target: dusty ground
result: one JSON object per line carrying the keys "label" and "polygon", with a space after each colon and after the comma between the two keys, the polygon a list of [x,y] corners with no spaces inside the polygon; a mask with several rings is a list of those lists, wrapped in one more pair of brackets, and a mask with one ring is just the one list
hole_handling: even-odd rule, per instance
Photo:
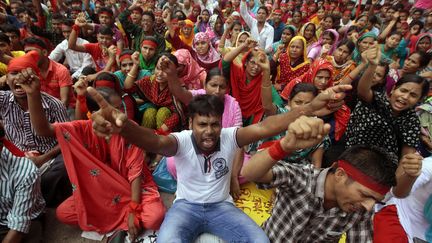
{"label": "dusty ground", "polygon": [[[56,219],[55,214],[55,209],[47,209],[45,227],[44,238],[43,242],[46,243],[100,243],[100,241],[95,241],[86,239],[81,237],[82,231],[78,228],[69,226],[61,223]],[[164,202],[167,207],[170,207],[174,198],[174,194],[161,193]],[[105,243],[105,240],[101,241]]]}

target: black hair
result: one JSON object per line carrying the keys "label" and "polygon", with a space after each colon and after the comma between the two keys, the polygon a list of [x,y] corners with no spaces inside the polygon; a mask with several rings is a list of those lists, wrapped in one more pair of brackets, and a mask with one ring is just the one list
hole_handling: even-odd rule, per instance
{"label": "black hair", "polygon": [[153,36],[144,36],[143,39],[143,41],[148,40],[153,42],[157,44],[158,44],[158,43],[157,39]]}
{"label": "black hair", "polygon": [[343,41],[339,43],[337,47],[343,46],[344,45],[349,49],[349,53],[352,54],[353,50],[354,52],[355,46],[355,42],[354,44],[351,40],[345,39]]}
{"label": "black hair", "polygon": [[225,79],[226,83],[227,81],[221,72],[219,68],[213,68],[207,72],[206,81],[206,85],[213,77],[217,76],[221,76]]}
{"label": "black hair", "polygon": [[52,20],[56,19],[57,20],[63,21],[64,17],[63,15],[57,12],[56,12],[52,14]]}
{"label": "black hair", "polygon": [[9,24],[5,24],[1,25],[0,29],[5,33],[15,33],[19,38],[20,36],[20,32],[19,27],[18,29],[15,25]]}
{"label": "black hair", "polygon": [[10,41],[9,37],[4,33],[2,32],[0,32],[0,42],[4,42],[8,44],[9,45],[11,44]]}
{"label": "black hair", "polygon": [[[113,89],[105,87],[98,87],[96,89],[109,104],[110,100],[110,97],[115,96],[119,96]],[[93,112],[98,111],[100,108],[97,102],[93,99],[91,95],[87,94],[86,97],[86,106],[87,104],[88,111]]]}
{"label": "black hair", "polygon": [[353,32],[351,31],[359,32],[360,31],[359,27],[355,26],[356,25],[352,25],[348,28],[347,33]]}
{"label": "black hair", "polygon": [[428,94],[430,85],[428,81],[424,78],[415,74],[406,74],[400,78],[397,82],[394,87],[397,88],[406,83],[416,83],[422,85],[421,99],[423,98]]}
{"label": "black hair", "polygon": [[412,20],[410,24],[409,25],[410,29],[411,28],[416,25],[419,25],[419,32],[423,29],[424,25],[424,23],[422,21],[418,20]]}
{"label": "black hair", "polygon": [[135,52],[129,49],[122,49],[124,50],[120,53],[120,57],[124,55],[131,55]]}
{"label": "black hair", "polygon": [[31,37],[24,39],[24,46],[28,44],[33,45],[37,45],[46,50],[48,50],[46,43],[42,40],[38,38],[34,37]]}
{"label": "black hair", "polygon": [[257,11],[257,12],[261,9],[265,11],[267,16],[268,14],[269,16],[269,10],[264,6],[260,6]]}
{"label": "black hair", "polygon": [[379,21],[378,17],[376,15],[372,15],[368,17],[368,22],[373,25],[377,24]]}
{"label": "black hair", "polygon": [[399,31],[393,31],[388,35],[387,35],[386,39],[387,38],[393,35],[399,35],[402,39],[403,36],[401,32]]}
{"label": "black hair", "polygon": [[63,25],[65,25],[71,27],[74,25],[74,20],[70,19],[64,19],[63,21]]}
{"label": "black hair", "polygon": [[212,95],[205,94],[203,95],[199,95],[195,96],[189,104],[188,107],[189,117],[193,119],[195,115],[206,116],[215,116],[222,117],[224,110],[224,103],[219,97]]}
{"label": "black hair", "polygon": [[177,68],[179,65],[177,57],[170,53],[166,52],[161,52],[163,53],[160,53],[156,61],[156,64],[162,56],[166,56],[168,59],[174,63]]}
{"label": "black hair", "polygon": [[423,15],[424,12],[423,9],[418,8],[414,8],[414,11],[413,9],[412,13],[419,12],[421,13],[419,14]]}
{"label": "black hair", "polygon": [[95,74],[97,72],[95,68],[91,66],[87,66],[83,68],[81,74],[82,75],[86,75]]}
{"label": "black hair", "polygon": [[333,32],[326,30],[322,33],[322,36],[329,35],[333,41],[337,38],[336,37]]}
{"label": "black hair", "polygon": [[181,20],[186,20],[187,17],[184,12],[180,10],[176,10],[174,14],[176,17],[177,15],[175,14],[180,13],[181,13],[181,17],[180,18],[178,17],[176,18],[180,21]]}
{"label": "black hair", "polygon": [[430,59],[430,55],[427,55],[426,52],[422,51],[417,51],[413,52],[410,56],[414,54],[418,54],[420,56],[419,65],[419,69],[421,69],[425,67],[429,64]]}
{"label": "black hair", "polygon": [[346,161],[351,165],[363,173],[369,176],[374,179],[378,183],[390,187],[396,185],[395,173],[397,168],[398,159],[393,153],[389,153],[385,150],[381,148],[376,146],[366,145],[356,145],[347,149],[340,155],[338,159]]}
{"label": "black hair", "polygon": [[111,9],[107,7],[101,7],[99,11],[99,15],[101,12],[109,12],[107,13],[111,16],[113,16],[113,12],[112,9]]}
{"label": "black hair", "polygon": [[145,15],[150,16],[153,22],[155,21],[155,17],[153,13],[154,12],[149,11],[145,11],[141,14],[144,16]]}
{"label": "black hair", "polygon": [[102,35],[106,35],[113,36],[114,34],[114,33],[111,27],[104,26],[100,26],[99,32],[98,33]]}
{"label": "black hair", "polygon": [[22,13],[26,13],[29,14],[29,12],[27,8],[22,6],[21,6],[17,8],[16,12],[16,16],[17,16]]}
{"label": "black hair", "polygon": [[289,96],[289,100],[293,99],[298,93],[302,92],[311,93],[315,96],[319,95],[318,94],[318,90],[313,84],[309,83],[297,83],[293,88]]}
{"label": "black hair", "polygon": [[241,26],[242,30],[243,28],[243,26],[240,21],[236,20],[234,22],[233,20],[232,28],[233,30],[234,26],[238,25]]}

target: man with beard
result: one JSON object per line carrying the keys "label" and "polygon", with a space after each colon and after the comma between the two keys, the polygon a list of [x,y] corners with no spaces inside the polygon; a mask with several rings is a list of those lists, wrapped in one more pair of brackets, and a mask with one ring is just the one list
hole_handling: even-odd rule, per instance
{"label": "man with beard", "polygon": [[[132,143],[148,151],[167,156],[174,156],[176,162],[178,186],[174,203],[168,212],[162,224],[158,238],[158,242],[171,242],[176,241],[191,242],[201,234],[207,232],[218,236],[228,242],[238,241],[253,242],[269,242],[268,238],[259,227],[247,216],[234,206],[232,198],[229,194],[232,169],[232,163],[236,149],[263,138],[275,135],[285,130],[286,126],[302,115],[320,115],[327,114],[340,107],[344,96],[343,92],[350,89],[350,85],[340,85],[328,89],[316,97],[311,103],[281,115],[272,116],[260,123],[240,128],[222,128],[223,101],[213,95],[204,95],[195,97],[189,104],[189,130],[164,136],[156,135],[153,130],[142,127],[128,120],[126,116],[107,103],[100,94],[92,88],[87,89],[101,109],[92,115],[93,129],[98,136],[109,137],[112,133],[119,134]],[[178,79],[175,65],[167,58],[161,57],[165,59],[159,64],[161,71],[169,80]]]}

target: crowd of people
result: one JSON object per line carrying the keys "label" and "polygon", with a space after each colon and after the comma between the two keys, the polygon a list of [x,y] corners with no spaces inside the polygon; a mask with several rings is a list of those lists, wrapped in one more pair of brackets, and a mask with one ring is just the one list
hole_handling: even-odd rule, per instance
{"label": "crowd of people", "polygon": [[[110,234],[109,240],[127,240],[134,243],[146,230],[157,231],[157,242],[193,242],[202,234],[209,233],[226,242],[369,242],[382,243],[432,242],[432,34],[432,1],[426,0],[139,0],[1,0],[0,5],[0,221],[0,239],[3,243],[44,242],[44,209],[55,208],[57,220],[101,235]],[[273,190],[270,215],[261,226],[234,204],[245,182],[254,182],[259,189]],[[176,183],[175,199],[171,207],[164,204],[152,171],[161,167]]]}

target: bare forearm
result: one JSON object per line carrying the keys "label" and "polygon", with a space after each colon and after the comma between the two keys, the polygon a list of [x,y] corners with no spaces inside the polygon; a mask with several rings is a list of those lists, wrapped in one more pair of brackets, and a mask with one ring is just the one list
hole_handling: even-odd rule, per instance
{"label": "bare forearm", "polygon": [[191,101],[193,97],[191,92],[187,90],[182,86],[181,86],[179,81],[178,78],[173,78],[173,80],[168,82],[168,86],[171,93],[183,103],[186,105]]}
{"label": "bare forearm", "polygon": [[396,185],[392,190],[393,194],[398,198],[403,198],[407,197],[410,193],[411,189],[417,178],[418,177],[413,177],[404,173],[402,168],[400,167],[399,167],[396,172]]}
{"label": "bare forearm", "polygon": [[60,97],[62,102],[65,106],[66,108],[69,107],[69,100],[70,86],[68,86],[60,88]]}
{"label": "bare forearm", "polygon": [[[155,134],[153,130],[143,127],[138,126],[137,124],[129,120],[128,120],[125,125],[120,134],[130,142],[143,149],[148,152],[152,152],[166,156],[173,156],[177,149],[177,143],[163,144],[161,141],[161,136]],[[169,139],[168,136],[163,139]]]}
{"label": "bare forearm", "polygon": [[244,48],[244,47],[245,46],[241,45],[237,47],[231,51],[225,54],[224,58],[222,59],[226,62],[231,62],[241,53]]}
{"label": "bare forearm", "polygon": [[[341,80],[339,84],[351,84],[354,78],[358,76],[362,70],[363,71],[366,67],[366,64],[362,62],[353,70]],[[338,81],[337,79],[336,81]]]}
{"label": "bare forearm", "polygon": [[245,177],[249,181],[268,183],[272,181],[273,177],[272,168],[278,161],[274,160],[269,154],[267,149],[257,153],[242,167],[241,172],[241,176]]}
{"label": "bare forearm", "polygon": [[10,229],[7,234],[3,240],[2,243],[17,243],[21,242],[23,237],[23,233]]}
{"label": "bare forearm", "polygon": [[135,82],[136,76],[137,78],[139,66],[136,64],[134,64],[132,68],[127,75],[125,79],[124,85],[124,89],[129,89],[133,87]]}
{"label": "bare forearm", "polygon": [[375,71],[377,66],[370,63],[368,67],[360,79],[358,86],[358,94],[363,100],[367,102],[371,102],[372,100],[372,94],[373,96],[371,89],[373,77],[373,75]]}
{"label": "bare forearm", "polygon": [[139,204],[140,202],[141,204],[141,183],[142,179],[141,175],[140,175],[131,182],[131,197],[132,201],[133,201]]}
{"label": "bare forearm", "polygon": [[265,111],[266,115],[274,115],[276,112],[276,108],[273,103],[272,100],[272,85],[270,79],[270,71],[268,70],[263,72],[263,77],[261,91],[262,104]]}

